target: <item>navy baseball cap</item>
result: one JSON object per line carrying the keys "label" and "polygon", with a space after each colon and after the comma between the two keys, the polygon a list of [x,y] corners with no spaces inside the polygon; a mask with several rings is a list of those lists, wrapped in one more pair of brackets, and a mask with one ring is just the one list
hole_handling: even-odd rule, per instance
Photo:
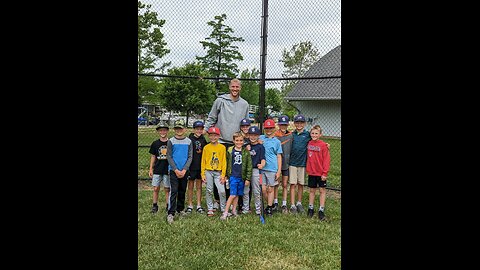
{"label": "navy baseball cap", "polygon": [[302,115],[296,115],[294,118],[294,122],[306,122],[305,117]]}
{"label": "navy baseball cap", "polygon": [[259,135],[261,134],[260,129],[256,126],[251,126],[248,130],[248,134],[255,134]]}
{"label": "navy baseball cap", "polygon": [[284,115],[283,115],[279,117],[278,120],[277,124],[289,124],[289,120],[288,116]]}
{"label": "navy baseball cap", "polygon": [[247,125],[251,125],[251,123],[250,119],[246,118],[245,118],[241,120],[240,125],[241,126]]}
{"label": "navy baseball cap", "polygon": [[204,127],[204,123],[201,121],[195,121],[193,124],[193,128],[200,127]]}

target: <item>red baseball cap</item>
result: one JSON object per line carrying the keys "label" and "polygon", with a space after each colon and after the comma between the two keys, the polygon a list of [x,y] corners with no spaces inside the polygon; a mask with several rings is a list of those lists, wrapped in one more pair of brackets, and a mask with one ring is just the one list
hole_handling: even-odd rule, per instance
{"label": "red baseball cap", "polygon": [[270,119],[267,119],[264,123],[264,128],[275,128],[275,124],[274,120]]}
{"label": "red baseball cap", "polygon": [[209,135],[211,133],[212,133],[220,135],[220,130],[216,127],[210,127],[208,130]]}

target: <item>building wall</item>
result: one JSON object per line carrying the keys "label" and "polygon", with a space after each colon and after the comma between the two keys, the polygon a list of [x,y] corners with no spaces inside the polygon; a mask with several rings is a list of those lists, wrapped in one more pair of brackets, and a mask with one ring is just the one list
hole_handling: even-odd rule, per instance
{"label": "building wall", "polygon": [[291,103],[299,109],[301,113],[305,116],[307,120],[306,127],[308,130],[314,125],[318,124],[322,129],[324,136],[328,136],[341,137],[341,100],[329,100],[325,101],[321,100],[316,101],[291,101]]}

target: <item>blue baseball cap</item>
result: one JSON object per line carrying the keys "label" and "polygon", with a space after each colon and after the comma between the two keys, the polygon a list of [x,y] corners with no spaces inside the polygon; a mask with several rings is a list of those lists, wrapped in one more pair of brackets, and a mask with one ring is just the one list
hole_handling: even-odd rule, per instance
{"label": "blue baseball cap", "polygon": [[195,121],[193,124],[193,128],[200,127],[204,127],[204,123],[201,121]]}
{"label": "blue baseball cap", "polygon": [[279,117],[278,120],[277,124],[289,124],[289,117],[285,115],[283,115]]}
{"label": "blue baseball cap", "polygon": [[251,126],[248,130],[248,134],[255,134],[259,135],[261,134],[260,129],[256,126]]}
{"label": "blue baseball cap", "polygon": [[294,122],[306,122],[305,117],[302,115],[296,115],[294,118]]}
{"label": "blue baseball cap", "polygon": [[245,118],[241,120],[240,125],[241,126],[247,125],[251,125],[251,123],[250,119],[246,118]]}

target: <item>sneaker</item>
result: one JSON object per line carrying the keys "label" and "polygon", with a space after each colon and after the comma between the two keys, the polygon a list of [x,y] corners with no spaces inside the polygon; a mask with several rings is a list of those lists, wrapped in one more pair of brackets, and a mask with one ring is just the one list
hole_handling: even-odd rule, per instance
{"label": "sneaker", "polygon": [[219,206],[220,205],[216,202],[214,202],[213,209],[214,212],[218,210]]}
{"label": "sneaker", "polygon": [[270,206],[269,205],[266,209],[266,213],[268,216],[272,216],[272,207]]}
{"label": "sneaker", "polygon": [[195,210],[199,213],[203,213],[206,211],[201,207],[197,207],[197,210]]}
{"label": "sneaker", "polygon": [[256,215],[260,215],[261,213],[261,211],[256,211]]}
{"label": "sneaker", "polygon": [[251,211],[250,210],[246,210],[241,212],[242,215],[251,213]]}
{"label": "sneaker", "polygon": [[188,214],[192,213],[193,209],[193,207],[189,206],[188,208],[187,206],[186,213]]}
{"label": "sneaker", "polygon": [[320,220],[324,220],[325,218],[325,216],[324,211],[318,211],[318,216]]}
{"label": "sneaker", "polygon": [[309,208],[307,213],[308,217],[312,218],[314,213],[314,209]]}
{"label": "sneaker", "polygon": [[304,211],[304,209],[302,205],[301,204],[297,204],[296,209],[297,207],[297,212],[299,213],[303,213]]}
{"label": "sneaker", "polygon": [[174,216],[172,214],[168,214],[167,217],[167,223],[171,224],[171,222],[172,224],[174,220]]}
{"label": "sneaker", "polygon": [[290,209],[290,213],[295,214],[297,213],[297,209],[296,206],[292,205]]}
{"label": "sneaker", "polygon": [[151,211],[152,215],[153,214],[158,212],[158,205],[153,205]]}
{"label": "sneaker", "polygon": [[239,215],[237,211],[236,211],[232,211],[231,215],[229,216],[238,217]]}
{"label": "sneaker", "polygon": [[274,203],[272,210],[273,211],[277,211],[278,209],[278,203]]}
{"label": "sneaker", "polygon": [[224,212],[220,217],[220,220],[226,220],[228,216],[228,214],[231,214],[229,213]]}
{"label": "sneaker", "polygon": [[207,216],[211,217],[214,216],[214,212],[211,210],[210,209],[207,213]]}
{"label": "sneaker", "polygon": [[282,207],[282,212],[283,214],[287,214],[288,213],[288,209],[286,205],[282,205],[281,209]]}

